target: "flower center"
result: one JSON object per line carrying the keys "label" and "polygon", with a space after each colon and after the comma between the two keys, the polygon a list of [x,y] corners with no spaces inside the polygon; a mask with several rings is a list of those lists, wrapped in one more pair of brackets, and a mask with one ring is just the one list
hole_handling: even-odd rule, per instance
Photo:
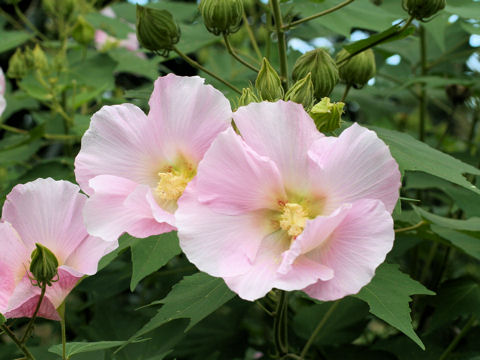
{"label": "flower center", "polygon": [[193,173],[186,171],[181,171],[173,169],[169,169],[168,171],[158,173],[159,179],[157,186],[155,190],[157,197],[163,200],[177,200],[183,193],[189,181],[193,178]]}
{"label": "flower center", "polygon": [[280,216],[279,221],[280,228],[286,231],[289,236],[295,237],[301,234],[306,224],[308,218],[308,214],[306,210],[300,205],[296,203],[287,203],[283,206],[282,213]]}

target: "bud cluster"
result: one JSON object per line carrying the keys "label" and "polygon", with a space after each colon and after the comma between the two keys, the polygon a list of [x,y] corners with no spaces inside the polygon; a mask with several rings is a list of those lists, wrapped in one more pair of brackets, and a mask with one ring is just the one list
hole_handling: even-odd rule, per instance
{"label": "bud cluster", "polygon": [[24,77],[30,69],[41,71],[47,70],[49,66],[47,58],[44,52],[38,44],[32,49],[27,47],[23,52],[19,47],[15,52],[9,60],[9,64],[7,72],[7,76],[14,79],[20,79]]}

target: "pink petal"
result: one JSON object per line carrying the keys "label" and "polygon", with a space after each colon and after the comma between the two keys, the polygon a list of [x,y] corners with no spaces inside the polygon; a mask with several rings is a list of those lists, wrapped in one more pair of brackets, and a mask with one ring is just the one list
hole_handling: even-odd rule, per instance
{"label": "pink petal", "polygon": [[102,14],[102,15],[110,18],[116,18],[116,15],[113,9],[109,6],[108,6],[104,8],[99,12]]}
{"label": "pink petal", "polygon": [[250,212],[233,216],[215,212],[206,205],[199,202],[194,180],[187,187],[179,202],[179,207],[175,215],[177,223],[180,246],[190,261],[196,265],[199,269],[214,276],[233,276],[246,272],[251,266],[252,262],[255,258],[262,239],[272,231],[265,213],[258,211]]}
{"label": "pink petal", "polygon": [[323,136],[316,128],[313,121],[299,103],[278,101],[274,103],[268,102],[252,103],[244,107],[240,107],[233,115],[235,123],[246,143],[250,146],[260,155],[268,157],[277,165],[283,178],[285,184],[288,189],[293,189],[307,186],[309,180],[306,175],[309,171],[310,166],[307,153],[313,142]]}
{"label": "pink petal", "polygon": [[216,136],[230,125],[231,119],[231,108],[229,102],[222,93],[211,86],[204,84],[204,79],[197,77],[182,77],[172,74],[156,79],[154,86],[154,90],[149,101],[150,109],[148,116],[150,123],[158,137],[158,142],[171,162],[181,155],[191,161],[196,165],[201,159]]}
{"label": "pink petal", "polygon": [[139,49],[139,43],[136,36],[136,33],[131,33],[127,34],[127,39],[122,40],[120,41],[120,45],[130,51],[135,51]]}
{"label": "pink petal", "polygon": [[[103,175],[96,177],[90,181],[90,187],[95,191],[86,204],[83,212],[86,226],[90,234],[108,241],[116,241],[122,233],[127,232],[136,237],[145,237],[171,231],[175,228],[166,222],[174,223],[174,218],[172,214],[163,211],[163,222],[159,223],[153,216],[151,204],[147,199],[151,191],[149,187],[145,185],[140,185],[130,180],[115,176]],[[163,210],[157,209],[157,217]]]}
{"label": "pink petal", "polygon": [[77,270],[79,276],[84,274],[87,275],[94,275],[97,271],[98,263],[103,256],[115,250],[119,246],[117,241],[112,242],[104,241],[103,239],[89,236],[84,239],[84,240],[66,260],[64,264],[76,272]]}
{"label": "pink petal", "polygon": [[226,214],[232,215],[254,210],[269,208],[277,209],[279,200],[285,201],[286,196],[278,169],[274,163],[267,158],[257,154],[230,128],[218,136],[199,165],[197,173],[197,182],[198,200],[203,203],[208,204],[211,209]]}
{"label": "pink petal", "polygon": [[82,210],[86,200],[86,196],[79,193],[79,187],[66,181],[57,181],[49,179],[38,179],[32,182],[15,186],[4,203],[2,219],[12,224],[25,245],[28,255],[33,251],[36,243],[40,243],[50,249],[56,256],[61,265],[88,235],[82,220]]}
{"label": "pink petal", "polygon": [[88,186],[88,181],[98,175],[112,175],[131,180],[137,183],[155,186],[158,180],[158,172],[165,160],[162,152],[162,148],[158,143],[150,122],[141,109],[131,104],[121,104],[123,105],[105,106],[93,115],[90,126],[82,139],[81,149],[75,160],[75,173],[77,181],[85,192],[91,195],[92,189]]}
{"label": "pink petal", "polygon": [[4,74],[2,68],[0,68],[0,117],[6,107],[6,101],[4,97],[5,92],[6,90],[6,86]]}
{"label": "pink petal", "polygon": [[[360,200],[352,204],[352,208],[336,214],[343,218],[334,231],[327,235],[330,229],[328,222],[337,222],[336,216],[325,218],[319,218],[309,222],[302,235],[306,238],[313,237],[307,241],[311,244],[317,241],[318,247],[305,254],[309,259],[333,269],[335,275],[331,280],[318,282],[307,287],[304,291],[314,298],[324,301],[336,300],[345,296],[357,293],[361,288],[370,282],[374,275],[376,268],[384,261],[387,254],[392,248],[394,239],[393,222],[390,214],[385,208],[384,204],[378,200]],[[323,230],[328,227],[327,233]],[[309,246],[304,250],[306,251],[311,247]]]}
{"label": "pink petal", "polygon": [[399,196],[399,189],[401,185],[398,165],[391,155],[389,149],[382,140],[377,137],[376,133],[354,123],[337,138],[323,138],[315,142],[310,150],[309,155],[322,169],[321,181],[320,185],[328,195],[324,211],[331,212],[343,203],[350,203],[360,199],[370,198],[383,201],[388,211],[392,213]]}

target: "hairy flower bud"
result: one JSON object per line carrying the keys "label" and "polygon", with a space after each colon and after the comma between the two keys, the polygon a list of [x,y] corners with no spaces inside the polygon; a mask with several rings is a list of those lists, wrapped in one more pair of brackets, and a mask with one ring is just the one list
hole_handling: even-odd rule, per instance
{"label": "hairy flower bud", "polygon": [[200,11],[204,21],[204,23],[208,31],[216,35],[225,34],[230,34],[235,32],[240,28],[243,12],[243,5],[242,0],[202,0],[199,6]]}
{"label": "hairy flower bud", "polygon": [[314,91],[314,87],[311,78],[311,73],[308,73],[305,77],[296,82],[287,92],[285,96],[285,101],[292,101],[303,105],[304,108],[308,111],[313,105],[315,101]]}
{"label": "hairy flower bud", "polygon": [[257,76],[256,80],[255,85],[262,99],[262,100],[275,101],[283,98],[284,92],[280,78],[278,74],[275,70],[270,64],[266,58],[263,58],[262,66]]}
{"label": "hairy flower bud", "polygon": [[162,55],[166,56],[168,53],[180,39],[180,30],[175,22],[171,13],[165,10],[160,10],[142,6],[137,4],[136,21],[137,36],[139,41],[142,46],[151,51],[158,52]]}
{"label": "hairy flower bud", "polygon": [[329,97],[324,97],[320,102],[313,106],[309,113],[313,119],[316,125],[318,130],[322,132],[330,132],[340,127],[341,117],[345,103],[341,102],[335,103],[331,103]]}
{"label": "hairy flower bud", "polygon": [[43,70],[48,68],[48,61],[46,56],[44,52],[38,44],[36,44],[36,45],[32,52],[34,64],[34,68],[39,70]]}
{"label": "hairy flower bud", "polygon": [[250,103],[255,102],[259,102],[261,101],[255,93],[254,89],[253,89],[249,87],[248,88],[244,88],[242,89],[242,93],[238,101],[238,106],[244,106],[249,104]]}
{"label": "hairy flower bud", "polygon": [[31,256],[30,271],[36,281],[40,284],[45,284],[51,286],[53,280],[58,273],[58,261],[54,254],[50,250],[44,246],[40,244],[36,243],[36,249],[32,252]]}
{"label": "hairy flower bud", "polygon": [[23,78],[26,74],[27,70],[28,70],[24,54],[20,48],[18,48],[9,60],[9,64],[7,72],[7,77],[15,79],[19,79]]}
{"label": "hairy flower bud", "polygon": [[407,11],[409,15],[414,17],[416,19],[423,21],[428,18],[429,18],[439,11],[445,8],[446,4],[446,0],[403,0],[402,5],[405,11]]}
{"label": "hairy flower bud", "polygon": [[339,62],[339,69],[340,79],[348,85],[354,86],[358,88],[362,87],[375,75],[376,71],[375,57],[373,51],[369,49],[362,52],[345,61],[341,61],[347,58],[350,54],[347,50],[343,49],[337,54],[337,62]]}
{"label": "hairy flower bud", "polygon": [[331,57],[326,50],[320,48],[308,52],[299,57],[294,66],[292,74],[293,80],[296,81],[304,77],[309,73],[311,73],[311,78],[315,92],[315,97],[319,99],[329,95],[339,80],[339,75],[337,67],[334,60]]}
{"label": "hairy flower bud", "polygon": [[79,16],[72,30],[72,36],[78,43],[83,45],[87,45],[94,39],[95,31],[94,27],[82,16]]}

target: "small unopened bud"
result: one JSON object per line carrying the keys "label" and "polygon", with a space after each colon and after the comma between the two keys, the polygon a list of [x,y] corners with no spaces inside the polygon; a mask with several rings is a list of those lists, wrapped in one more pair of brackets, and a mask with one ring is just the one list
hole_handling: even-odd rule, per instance
{"label": "small unopened bud", "polygon": [[44,284],[51,286],[52,282],[58,274],[58,261],[54,254],[50,250],[44,246],[40,244],[36,243],[36,249],[32,252],[31,256],[30,271],[39,285]]}
{"label": "small unopened bud", "polygon": [[304,77],[309,73],[311,73],[311,79],[314,87],[316,99],[320,99],[330,94],[337,83],[338,83],[339,77],[338,69],[334,61],[326,50],[320,48],[307,52],[298,58],[294,66],[292,73],[293,80],[297,81]]}
{"label": "small unopened bud", "polygon": [[262,66],[257,76],[256,80],[255,85],[262,99],[274,102],[283,98],[284,92],[280,78],[278,74],[275,70],[270,64],[266,58],[263,58]]}
{"label": "small unopened bud", "polygon": [[339,128],[341,123],[341,117],[345,103],[341,102],[335,103],[331,103],[329,98],[325,96],[320,102],[313,106],[309,113],[313,119],[316,125],[318,130],[322,132],[330,132]]}
{"label": "small unopened bud", "polygon": [[363,87],[368,81],[370,79],[375,76],[376,70],[375,56],[371,49],[366,50],[356,55],[345,61],[341,61],[351,55],[347,50],[343,49],[337,54],[337,60],[339,63],[339,69],[340,79],[348,85],[354,86],[357,88]]}
{"label": "small unopened bud", "polygon": [[175,44],[180,40],[180,32],[179,28],[175,22],[171,13],[165,10],[160,10],[142,6],[137,4],[136,19],[137,38],[142,46],[149,50],[160,53],[162,55],[166,56],[169,51],[173,49]]}
{"label": "small unopened bud", "polygon": [[446,4],[446,0],[403,0],[402,5],[405,11],[407,11],[409,15],[413,17],[418,20],[423,21],[428,18],[429,18],[435,14],[439,11],[445,8]]}
{"label": "small unopened bud", "polygon": [[287,92],[285,96],[285,101],[292,101],[303,105],[304,108],[308,111],[313,105],[315,101],[314,92],[314,88],[313,83],[311,79],[311,73],[308,73],[305,77],[296,82]]}
{"label": "small unopened bud", "polygon": [[10,78],[16,79],[20,79],[24,77],[25,76],[27,71],[27,67],[25,57],[21,49],[19,48],[18,48],[9,60],[9,66],[7,72],[7,76]]}
{"label": "small unopened bud", "polygon": [[43,70],[48,68],[48,61],[44,52],[38,44],[37,44],[33,50],[32,52],[33,56],[34,64],[34,68],[39,70]]}
{"label": "small unopened bud", "polygon": [[24,57],[27,70],[33,69],[35,66],[35,61],[33,53],[33,51],[30,47],[26,47],[24,50]]}
{"label": "small unopened bud", "polygon": [[93,26],[82,16],[78,16],[77,20],[72,30],[72,38],[80,44],[84,45],[88,45],[94,38],[95,34],[95,30]]}
{"label": "small unopened bud", "polygon": [[238,106],[244,106],[249,104],[250,103],[255,102],[259,102],[261,101],[255,93],[253,89],[249,87],[248,88],[244,88],[242,89],[242,93],[238,101]]}
{"label": "small unopened bud", "polygon": [[203,18],[205,25],[208,31],[216,35],[225,34],[230,34],[236,32],[240,28],[243,12],[243,5],[242,0],[202,0],[199,6],[199,9]]}

